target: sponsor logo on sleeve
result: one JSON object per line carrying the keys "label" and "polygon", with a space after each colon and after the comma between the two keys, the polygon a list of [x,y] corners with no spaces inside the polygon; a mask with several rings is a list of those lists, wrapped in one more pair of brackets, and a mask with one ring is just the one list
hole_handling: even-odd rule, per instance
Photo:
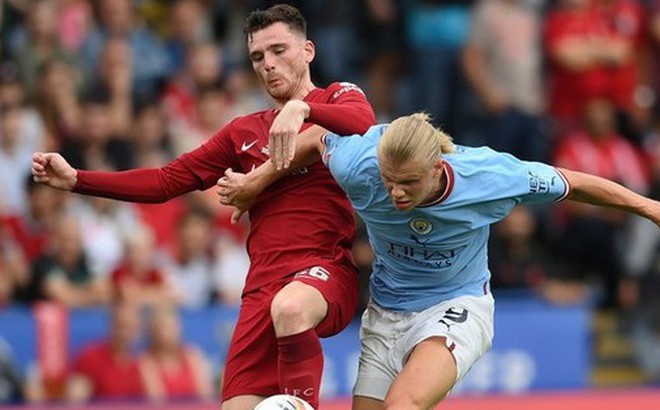
{"label": "sponsor logo on sleeve", "polygon": [[554,185],[554,181],[555,177],[547,177],[539,175],[531,171],[528,171],[529,187],[529,192],[532,194],[546,194],[550,192],[550,188]]}
{"label": "sponsor logo on sleeve", "polygon": [[339,84],[341,88],[333,94],[333,99],[337,98],[341,95],[347,92],[353,91],[357,91],[363,95],[365,95],[363,91],[356,85],[352,83],[348,82],[340,82]]}

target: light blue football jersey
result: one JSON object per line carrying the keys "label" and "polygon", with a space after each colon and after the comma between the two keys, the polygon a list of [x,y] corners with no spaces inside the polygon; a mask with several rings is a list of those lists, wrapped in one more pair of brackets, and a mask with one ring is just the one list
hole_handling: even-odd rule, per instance
{"label": "light blue football jersey", "polygon": [[370,284],[371,297],[379,306],[398,311],[421,311],[442,301],[464,295],[485,295],[490,278],[487,254],[489,226],[507,216],[514,206],[521,203],[539,203],[563,200],[568,194],[568,185],[563,175],[555,168],[542,163],[521,161],[509,154],[500,153],[486,147],[473,148],[457,146],[456,152],[442,156],[446,159],[447,189],[438,202],[408,211],[396,210],[380,177],[377,158],[377,144],[387,125],[372,126],[364,136],[343,137],[330,133],[325,138],[324,161],[339,184],[347,194],[355,209],[365,223],[375,256]]}

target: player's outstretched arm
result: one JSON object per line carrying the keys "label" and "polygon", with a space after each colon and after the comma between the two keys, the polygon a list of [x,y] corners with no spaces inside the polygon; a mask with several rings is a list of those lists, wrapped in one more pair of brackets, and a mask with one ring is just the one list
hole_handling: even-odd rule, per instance
{"label": "player's outstretched arm", "polygon": [[660,227],[660,202],[647,198],[632,191],[612,181],[592,175],[560,168],[559,169],[568,181],[571,189],[568,199],[594,205],[616,208],[637,214],[650,220]]}
{"label": "player's outstretched arm", "polygon": [[[199,179],[189,168],[185,166],[180,158],[173,161],[162,168],[141,168],[117,172],[109,172],[78,170],[72,167],[60,154],[36,152],[33,156],[32,167],[32,173],[35,181],[57,189],[72,191],[81,194],[132,202],[151,203],[160,203],[187,192],[202,188]],[[203,150],[199,147],[196,151]]]}

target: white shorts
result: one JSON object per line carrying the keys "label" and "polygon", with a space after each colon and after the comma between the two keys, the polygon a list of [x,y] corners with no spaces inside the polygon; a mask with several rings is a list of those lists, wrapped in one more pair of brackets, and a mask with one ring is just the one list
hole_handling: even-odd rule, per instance
{"label": "white shorts", "polygon": [[361,346],[358,375],[353,391],[354,396],[363,396],[383,400],[396,376],[401,372],[410,354],[415,346],[430,337],[441,336],[446,338],[446,343],[457,363],[457,381],[461,379],[478,359],[491,348],[494,331],[494,299],[490,293],[481,297],[464,296],[443,302],[420,312],[397,312],[382,308],[370,301],[363,315],[360,332]]}

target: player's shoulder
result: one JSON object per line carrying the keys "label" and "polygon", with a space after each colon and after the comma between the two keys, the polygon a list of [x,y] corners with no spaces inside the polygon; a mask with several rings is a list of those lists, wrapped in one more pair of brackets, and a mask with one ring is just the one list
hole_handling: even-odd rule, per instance
{"label": "player's shoulder", "polygon": [[236,117],[227,124],[226,127],[233,128],[238,128],[251,127],[257,124],[264,124],[272,122],[272,120],[276,115],[275,109],[267,109],[239,116]]}
{"label": "player's shoulder", "polygon": [[455,145],[455,152],[444,155],[445,160],[451,165],[454,171],[465,176],[473,176],[486,173],[510,171],[514,164],[521,162],[510,154],[497,151],[485,146],[477,147],[471,147],[459,145]]}
{"label": "player's shoulder", "polygon": [[333,133],[329,133],[324,136],[323,141],[326,145],[331,142],[335,144],[346,146],[352,146],[356,147],[359,146],[368,147],[377,145],[383,133],[389,124],[377,124],[368,128],[368,129],[363,135],[341,136]]}
{"label": "player's shoulder", "polygon": [[361,94],[364,98],[365,94],[364,91],[357,85],[351,82],[332,82],[327,88],[323,89],[322,94],[324,100],[330,101],[334,100],[347,93],[356,93]]}

